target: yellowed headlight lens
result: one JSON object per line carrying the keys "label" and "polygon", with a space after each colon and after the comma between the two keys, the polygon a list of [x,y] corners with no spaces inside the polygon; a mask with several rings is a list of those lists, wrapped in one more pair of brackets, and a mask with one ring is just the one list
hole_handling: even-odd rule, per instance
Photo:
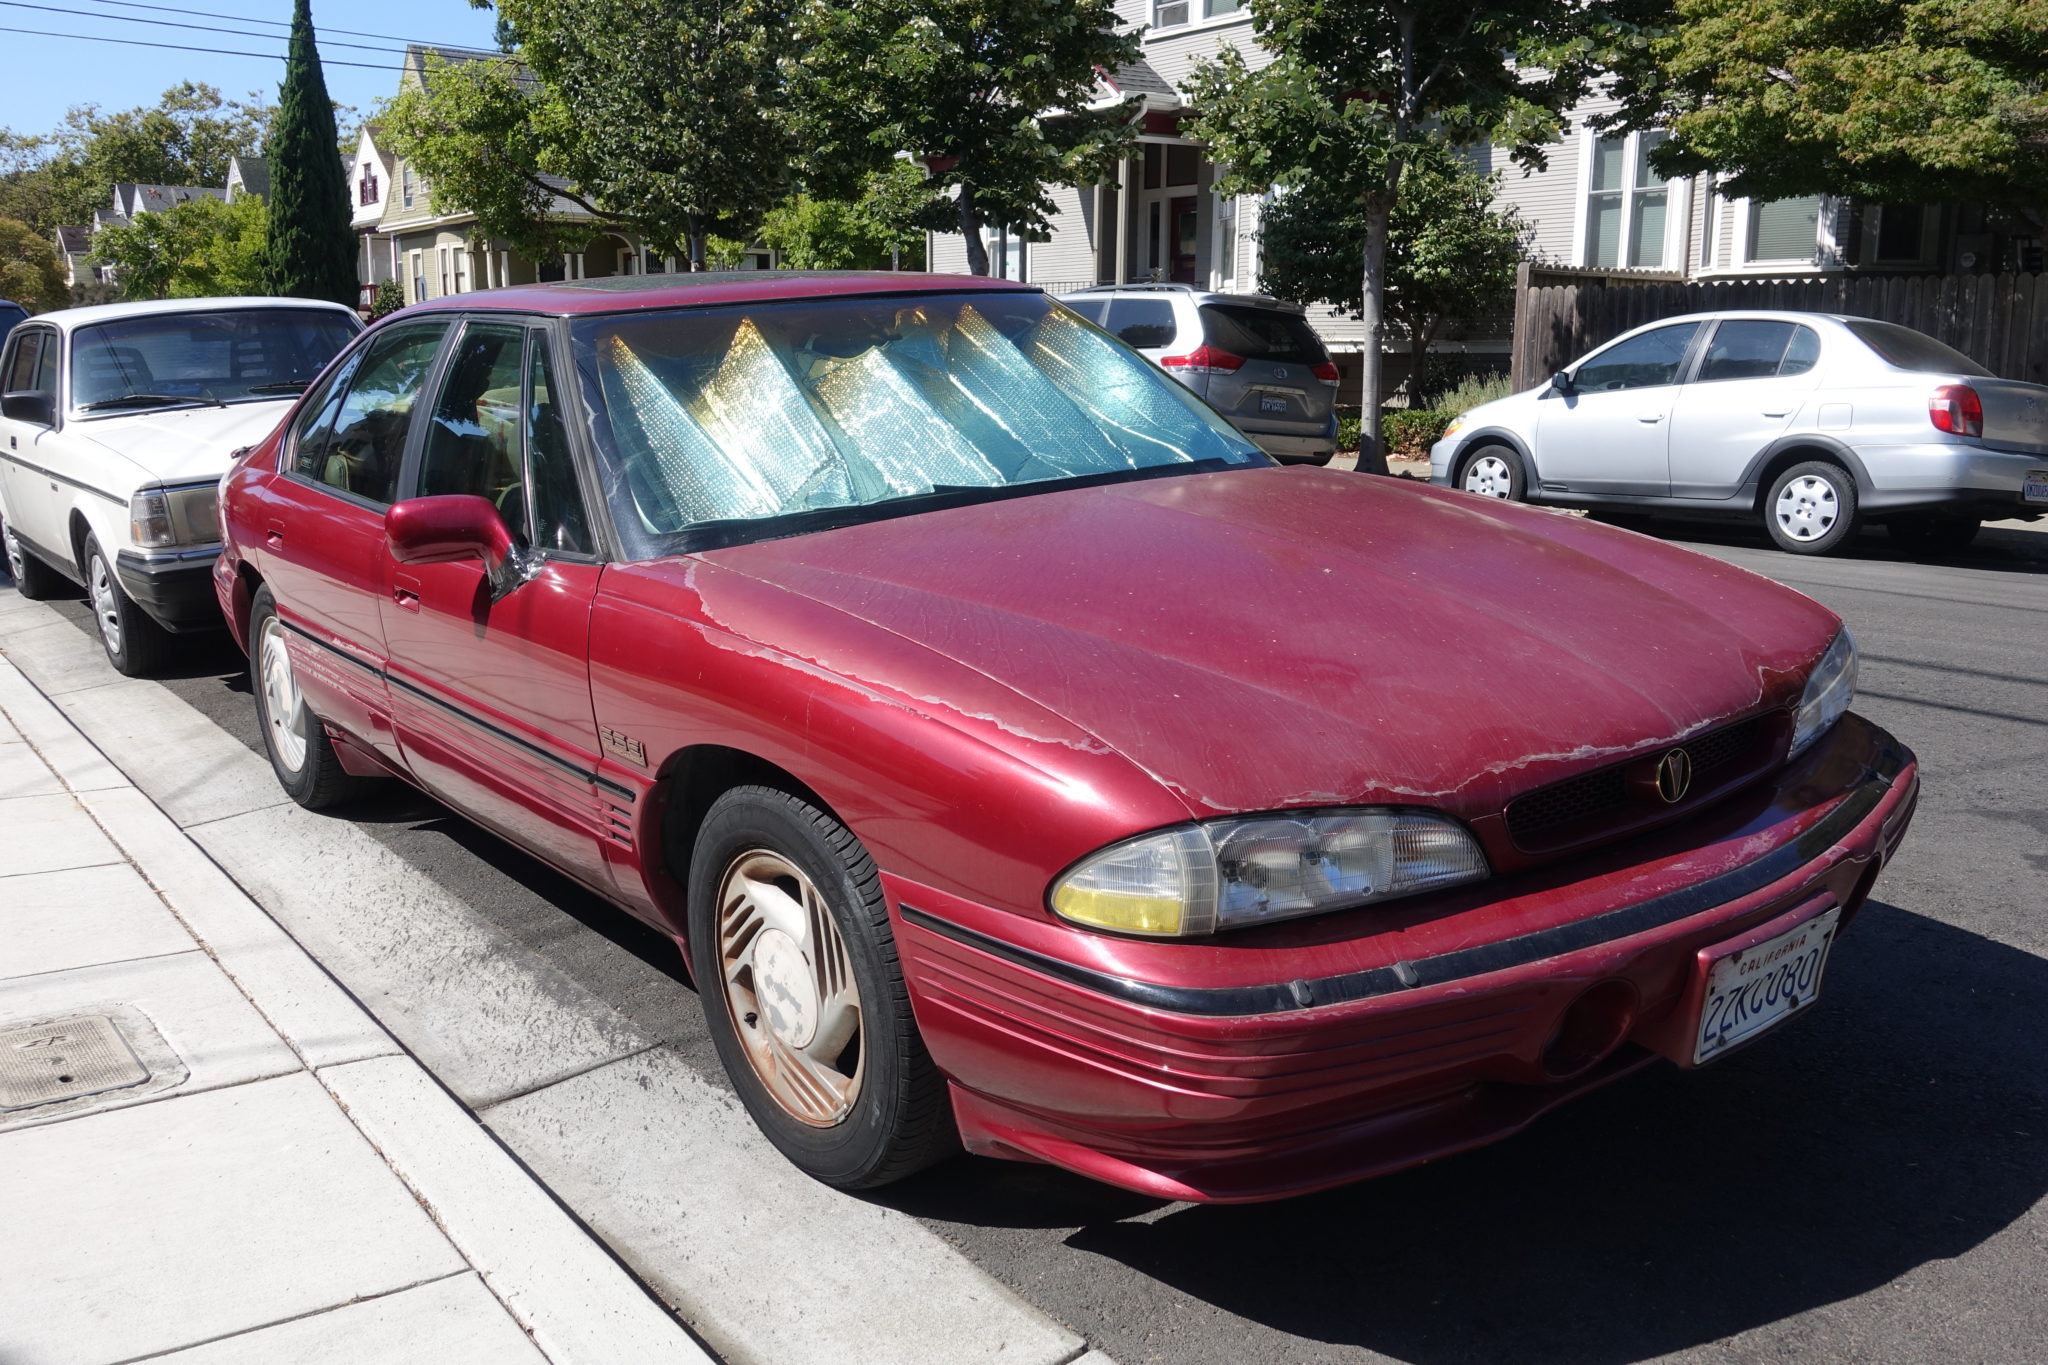
{"label": "yellowed headlight lens", "polygon": [[1179,898],[1139,895],[1068,885],[1058,889],[1052,897],[1054,910],[1069,921],[1115,932],[1162,935],[1182,933],[1183,904]]}

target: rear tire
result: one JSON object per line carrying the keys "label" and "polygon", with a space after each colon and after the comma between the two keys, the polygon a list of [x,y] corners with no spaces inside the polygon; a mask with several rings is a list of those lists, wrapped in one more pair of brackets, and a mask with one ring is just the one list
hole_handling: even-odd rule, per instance
{"label": "rear tire", "polygon": [[5,553],[9,570],[18,593],[24,599],[35,601],[45,600],[61,594],[66,581],[59,572],[41,560],[18,539],[10,526],[0,521],[0,539],[4,539]]}
{"label": "rear tire", "polygon": [[959,1149],[948,1091],[916,1028],[876,867],[851,830],[807,801],[771,787],[742,785],[717,798],[698,833],[690,865],[688,915],[692,963],[708,1028],[729,1078],[762,1133],[796,1166],[822,1182],[843,1189],[873,1188],[907,1177]]}
{"label": "rear tire", "polygon": [[1764,500],[1761,519],[1776,546],[1796,554],[1820,555],[1835,552],[1853,538],[1858,527],[1859,499],[1855,480],[1844,467],[1829,461],[1805,461],[1782,472],[1772,484]]}
{"label": "rear tire", "polygon": [[1465,459],[1459,474],[1458,487],[1464,491],[1505,501],[1523,502],[1526,495],[1526,474],[1520,455],[1510,447],[1493,444],[1480,447]]}
{"label": "rear tire", "polygon": [[124,676],[139,678],[153,676],[167,660],[174,646],[169,633],[129,598],[121,584],[112,562],[92,536],[87,537],[84,554],[88,597],[98,632],[109,661]]}
{"label": "rear tire", "polygon": [[1936,513],[1898,517],[1887,524],[1889,533],[1902,552],[1915,557],[1943,557],[1961,553],[1973,543],[1983,525],[1978,518]]}
{"label": "rear tire", "polygon": [[273,595],[267,586],[260,587],[252,603],[248,633],[250,680],[266,751],[281,786],[296,803],[309,810],[325,810],[352,802],[376,790],[381,780],[350,775],[342,766],[319,718],[306,706],[298,686]]}

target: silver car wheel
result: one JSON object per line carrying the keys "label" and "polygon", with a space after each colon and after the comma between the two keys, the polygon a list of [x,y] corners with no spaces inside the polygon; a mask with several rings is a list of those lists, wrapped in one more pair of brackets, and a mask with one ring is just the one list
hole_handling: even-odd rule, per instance
{"label": "silver car wheel", "polygon": [[260,670],[271,748],[280,765],[295,775],[303,768],[307,752],[306,727],[308,720],[296,681],[283,628],[274,615],[265,620],[259,648]]}
{"label": "silver car wheel", "polygon": [[1805,475],[1788,483],[1779,493],[1774,510],[1779,527],[1788,538],[1800,542],[1809,542],[1821,539],[1834,527],[1840,515],[1840,497],[1834,486],[1817,475]]}
{"label": "silver car wheel", "polygon": [[1512,471],[1504,460],[1495,455],[1483,455],[1473,461],[1466,471],[1463,480],[1463,490],[1507,501],[1512,495]]}
{"label": "silver car wheel", "polygon": [[716,900],[718,968],[733,1028],[752,1071],[779,1107],[805,1125],[822,1128],[840,1124],[851,1112],[860,1093],[865,1067],[864,1010],[848,951],[822,893],[792,861],[769,849],[754,849],[734,859],[721,879]]}
{"label": "silver car wheel", "polygon": [[99,629],[109,653],[118,656],[123,648],[123,633],[120,618],[119,589],[103,555],[95,554],[91,560],[89,571],[89,585],[92,602]]}

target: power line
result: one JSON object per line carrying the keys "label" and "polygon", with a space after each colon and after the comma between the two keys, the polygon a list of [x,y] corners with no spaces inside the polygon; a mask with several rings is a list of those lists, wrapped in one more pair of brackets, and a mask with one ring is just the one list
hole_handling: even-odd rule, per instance
{"label": "power line", "polygon": [[[138,0],[96,0],[102,4],[196,17],[216,18],[267,26],[290,28],[289,22],[264,19],[249,16],[203,11],[181,7],[173,7],[143,3]],[[323,33],[338,33],[350,36],[391,39],[389,34],[357,31],[316,26],[316,31]],[[423,40],[407,40],[423,46],[475,49],[466,44],[444,43],[430,43]]]}
{"label": "power line", "polygon": [[[0,32],[69,39],[148,48],[202,53],[212,55],[228,55],[261,58],[276,61],[285,61],[286,54],[239,51],[83,34],[55,32],[0,26]],[[331,61],[323,59],[323,65],[405,73],[407,67],[347,61]]]}
{"label": "power line", "polygon": [[[100,21],[123,22],[225,34],[262,41],[287,41],[288,34],[267,35],[209,25],[202,25],[124,15],[104,15],[92,11],[29,3],[24,0],[0,0],[1,6],[93,18]],[[406,49],[402,47],[356,43],[328,39],[323,35],[318,38],[319,45],[383,52],[403,53]]]}

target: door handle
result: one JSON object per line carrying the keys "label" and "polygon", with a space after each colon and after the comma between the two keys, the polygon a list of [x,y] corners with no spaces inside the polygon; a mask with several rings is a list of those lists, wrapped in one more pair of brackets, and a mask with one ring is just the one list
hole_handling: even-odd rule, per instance
{"label": "door handle", "polygon": [[265,537],[267,545],[273,548],[280,546],[284,543],[284,526],[282,522],[273,520],[267,523]]}
{"label": "door handle", "polygon": [[1663,420],[1664,414],[1639,415],[1638,421],[1647,424],[1656,424]]}
{"label": "door handle", "polygon": [[418,579],[407,575],[399,575],[395,577],[392,593],[394,602],[402,609],[416,612],[421,609],[421,599],[419,593],[420,583]]}
{"label": "door handle", "polygon": [[1788,409],[1783,411],[1765,411],[1761,414],[1767,418],[1780,419],[1786,417],[1789,413]]}

